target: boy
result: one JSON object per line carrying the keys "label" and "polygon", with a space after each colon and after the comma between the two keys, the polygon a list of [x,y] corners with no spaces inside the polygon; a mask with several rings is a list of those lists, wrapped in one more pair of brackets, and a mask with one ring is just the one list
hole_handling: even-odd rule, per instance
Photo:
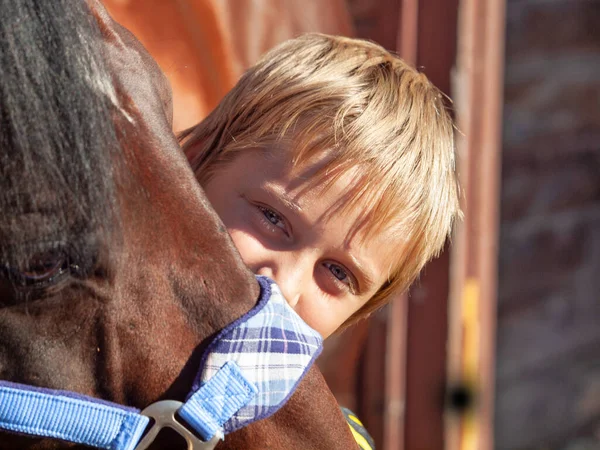
{"label": "boy", "polygon": [[394,293],[406,290],[427,261],[439,253],[459,213],[458,188],[454,165],[453,125],[440,92],[422,75],[376,44],[348,38],[311,34],[280,44],[249,69],[205,121],[181,134],[183,147],[211,203],[229,231],[243,259],[254,272],[274,279],[291,305],[305,321],[325,338],[341,327],[348,326],[386,303]]}

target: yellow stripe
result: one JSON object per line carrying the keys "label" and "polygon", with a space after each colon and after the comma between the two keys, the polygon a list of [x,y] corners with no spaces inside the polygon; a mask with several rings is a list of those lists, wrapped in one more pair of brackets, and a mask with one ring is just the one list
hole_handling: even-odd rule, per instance
{"label": "yellow stripe", "polygon": [[465,376],[472,381],[477,379],[480,355],[480,351],[479,302],[480,293],[479,284],[476,279],[471,278],[466,280],[464,289],[463,310],[464,341],[463,368]]}
{"label": "yellow stripe", "polygon": [[348,414],[348,418],[350,419],[359,425],[359,426],[364,427],[364,426],[360,420],[355,416],[350,414]]}
{"label": "yellow stripe", "polygon": [[372,448],[364,437],[353,428],[351,424],[348,424],[353,435],[356,441],[362,450],[372,450]]}
{"label": "yellow stripe", "polygon": [[[465,281],[463,304],[463,325],[464,329],[463,340],[463,372],[465,379],[473,383],[479,381],[480,341],[480,321],[479,317],[480,287],[478,282],[475,278],[470,278]],[[479,426],[475,412],[469,411],[464,419],[462,436],[460,450],[477,450],[479,441]]]}

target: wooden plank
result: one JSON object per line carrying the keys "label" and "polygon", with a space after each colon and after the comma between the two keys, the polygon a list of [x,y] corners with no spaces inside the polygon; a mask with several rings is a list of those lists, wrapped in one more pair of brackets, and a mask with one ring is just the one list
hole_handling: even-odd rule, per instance
{"label": "wooden plank", "polygon": [[405,448],[404,438],[406,421],[406,375],[407,353],[407,337],[408,297],[405,293],[397,296],[388,306],[385,364],[385,380],[384,384],[385,400],[383,437],[382,444],[384,449],[388,450],[396,449],[400,450]]}
{"label": "wooden plank", "polygon": [[[385,380],[386,404],[384,420],[384,433],[382,445],[384,449],[405,449],[406,414],[407,362],[408,345],[407,341],[408,329],[409,301],[407,293],[402,293],[389,305],[388,314],[386,348],[387,346]],[[397,18],[398,28],[396,50],[405,61],[414,66],[416,62],[418,45],[418,18],[419,0],[402,0],[400,13]]]}
{"label": "wooden plank", "polygon": [[407,450],[432,449],[442,449],[444,437],[443,418],[443,394],[446,375],[446,347],[448,327],[447,317],[448,271],[449,254],[447,252],[427,266],[417,286],[411,290],[409,308],[408,323],[407,370],[405,444]]}
{"label": "wooden plank", "polygon": [[396,51],[397,47],[398,24],[398,20],[400,13],[402,0],[347,0],[348,9],[352,17],[356,36],[365,39],[373,40],[389,50]]}
{"label": "wooden plank", "polygon": [[458,125],[463,134],[458,140],[459,168],[464,195],[463,210],[465,214],[464,223],[457,229],[452,264],[450,311],[449,358],[448,364],[449,386],[469,382],[478,387],[477,410],[472,414],[458,416],[448,415],[445,445],[450,450],[487,450],[493,448],[494,372],[496,313],[497,257],[502,99],[503,85],[503,53],[505,0],[461,0],[459,22],[459,44],[457,58],[457,74],[454,91]]}
{"label": "wooden plank", "polygon": [[[406,377],[405,449],[409,450],[432,449],[442,449],[444,440],[443,411],[443,394],[446,375],[446,345],[448,337],[449,253],[448,248],[440,257],[427,265],[409,296]],[[440,89],[450,96],[450,77],[456,58],[458,0],[420,0],[418,14],[416,66]]]}
{"label": "wooden plank", "polygon": [[378,449],[389,450],[382,446],[384,438],[384,422],[386,398],[386,393],[383,387],[385,372],[385,355],[388,350],[386,342],[388,315],[387,306],[372,315],[370,319],[369,333],[366,339],[365,350],[359,369],[361,375],[360,382],[361,390],[359,398],[358,409],[361,419],[374,440]]}

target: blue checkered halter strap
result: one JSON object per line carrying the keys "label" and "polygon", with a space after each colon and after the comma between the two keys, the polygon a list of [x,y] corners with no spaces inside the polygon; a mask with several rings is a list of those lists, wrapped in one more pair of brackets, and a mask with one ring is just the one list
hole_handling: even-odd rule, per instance
{"label": "blue checkered halter strap", "polygon": [[[155,403],[142,411],[70,392],[53,390],[0,381],[0,429],[32,436],[54,438],[108,450],[144,450],[151,444],[162,427],[172,428],[186,439],[189,449],[211,449],[227,434],[275,413],[289,398],[322,349],[322,337],[301,319],[286,302],[278,287],[268,278],[257,276],[262,291],[259,301],[251,311],[221,331],[207,348],[203,356],[198,375],[185,402],[167,400]],[[144,434],[151,418],[155,425]],[[185,425],[175,419],[176,414],[184,420]],[[190,428],[203,439],[198,439]]]}

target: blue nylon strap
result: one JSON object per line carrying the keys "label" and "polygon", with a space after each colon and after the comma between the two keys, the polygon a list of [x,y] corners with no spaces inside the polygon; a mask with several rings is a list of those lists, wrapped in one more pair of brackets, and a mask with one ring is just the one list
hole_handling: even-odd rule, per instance
{"label": "blue nylon strap", "polygon": [[177,412],[180,416],[199,433],[203,440],[208,441],[218,433],[221,438],[223,435],[222,425],[232,417],[240,408],[244,406],[255,396],[258,391],[257,387],[245,378],[236,362],[230,361],[222,366],[220,370],[194,393]]}
{"label": "blue nylon strap", "polygon": [[[54,438],[108,450],[133,450],[138,443],[150,420],[135,410],[85,396],[5,382],[0,382],[0,429],[41,437]],[[233,361],[227,363],[207,382],[196,391],[177,412],[206,442],[216,435],[223,436],[222,425],[257,394],[257,387],[245,378],[237,364]]]}
{"label": "blue nylon strap", "polygon": [[43,437],[49,437],[109,450],[133,450],[150,419],[134,411],[82,396],[68,396],[48,390],[49,394],[43,390],[20,385],[17,387],[0,385],[0,428],[20,433]]}

